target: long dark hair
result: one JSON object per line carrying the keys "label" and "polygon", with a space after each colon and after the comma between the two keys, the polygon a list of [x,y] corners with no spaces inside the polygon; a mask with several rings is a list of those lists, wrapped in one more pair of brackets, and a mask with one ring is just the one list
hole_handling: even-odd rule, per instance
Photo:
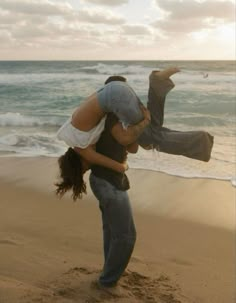
{"label": "long dark hair", "polygon": [[60,197],[61,198],[67,191],[72,190],[72,197],[75,202],[78,198],[82,198],[82,194],[85,193],[86,195],[86,184],[83,179],[83,171],[81,159],[80,154],[76,153],[74,149],[70,147],[66,152],[65,154],[60,157],[59,156],[58,162],[60,170],[60,172],[61,182],[56,183],[55,186],[57,187],[56,191],[56,195]]}

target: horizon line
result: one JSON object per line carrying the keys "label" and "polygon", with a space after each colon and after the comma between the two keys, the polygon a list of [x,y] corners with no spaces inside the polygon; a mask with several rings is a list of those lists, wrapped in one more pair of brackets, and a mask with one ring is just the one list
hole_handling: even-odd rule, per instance
{"label": "horizon line", "polygon": [[236,59],[0,59],[0,62],[7,62],[14,61],[12,62],[29,61],[27,62],[42,61],[46,62],[49,61],[56,61],[54,62],[66,61],[70,62],[77,61],[108,61],[106,62],[113,61],[147,61],[145,62],[157,61],[161,62],[162,61],[168,62],[169,61],[210,61],[236,61]]}

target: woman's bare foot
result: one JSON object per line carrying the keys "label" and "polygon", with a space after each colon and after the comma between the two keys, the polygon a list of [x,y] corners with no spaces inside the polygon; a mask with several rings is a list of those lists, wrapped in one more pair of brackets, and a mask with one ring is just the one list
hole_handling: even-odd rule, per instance
{"label": "woman's bare foot", "polygon": [[164,70],[160,71],[153,71],[153,72],[156,77],[157,75],[159,79],[164,80],[168,79],[169,77],[178,72],[180,72],[180,69],[176,67],[171,67]]}

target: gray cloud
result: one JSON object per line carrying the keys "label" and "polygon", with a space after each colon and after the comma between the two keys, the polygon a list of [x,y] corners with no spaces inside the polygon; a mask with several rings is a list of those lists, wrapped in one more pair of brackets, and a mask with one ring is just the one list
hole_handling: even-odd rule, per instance
{"label": "gray cloud", "polygon": [[[122,17],[114,14],[110,11],[97,8],[88,10],[82,9],[77,11],[69,7],[71,6],[61,2],[54,3],[47,0],[38,1],[34,0],[22,0],[18,1],[8,0],[0,0],[0,15],[1,47],[5,48],[10,45],[13,47],[24,46],[26,45],[31,47],[34,45],[38,47],[48,45],[52,43],[56,44],[57,48],[60,45],[66,45],[65,42],[75,41],[76,39],[91,40],[97,45],[103,37],[103,34],[108,28],[124,24],[126,20]],[[97,24],[100,24],[99,29]]]}
{"label": "gray cloud", "polygon": [[4,49],[4,46],[9,46],[12,42],[12,38],[9,32],[5,30],[0,28],[0,36],[1,44],[1,48],[3,47]]}
{"label": "gray cloud", "polygon": [[28,24],[23,25],[20,27],[15,27],[12,31],[11,33],[13,38],[14,38],[18,40],[28,40],[30,41],[37,40],[37,38],[46,37],[48,34],[48,32],[45,27],[38,27],[34,28],[27,23]]}
{"label": "gray cloud", "polygon": [[3,25],[8,25],[15,24],[21,21],[23,19],[20,16],[11,14],[12,13],[6,12],[1,12],[0,10],[0,26]]}
{"label": "gray cloud", "polygon": [[153,25],[167,34],[188,33],[203,30],[201,29],[213,28],[219,24],[224,23],[235,22],[235,8],[234,4],[230,1],[222,1],[218,0],[212,1],[211,0],[205,1],[195,1],[181,0],[183,1],[175,0],[156,0],[156,3],[160,9],[164,10],[168,14],[165,19],[154,22]]}
{"label": "gray cloud", "polygon": [[[163,19],[156,20],[153,27],[141,23],[140,19],[133,13],[131,24],[125,17],[132,13],[129,6],[129,10],[125,11],[124,16],[118,13],[122,8],[117,11],[115,5],[126,4],[128,0],[119,1],[105,0],[83,0],[83,4],[91,2],[91,5],[76,5],[72,8],[67,0],[0,0],[0,39],[1,43],[0,52],[1,58],[58,58],[79,58],[83,59],[112,57],[123,58],[127,56],[140,58],[149,50],[146,58],[156,58],[156,52],[164,58],[169,54],[169,59],[178,52],[180,58],[188,47],[195,50],[194,41],[185,37],[190,33],[205,29],[213,29],[219,24],[225,24],[233,20],[233,14],[232,1],[213,1],[204,1],[185,0],[181,1],[173,0],[153,0],[158,4],[157,8],[162,12]],[[107,5],[107,9],[99,7],[98,4]],[[134,0],[131,5],[136,5]],[[206,30],[206,35],[211,32]],[[217,37],[213,38],[217,41]],[[214,45],[222,45],[215,43]]]}
{"label": "gray cloud", "polygon": [[27,15],[59,15],[69,13],[72,11],[72,7],[67,3],[62,3],[60,2],[56,4],[51,2],[47,0],[35,1],[37,0],[23,0],[19,1],[13,0],[1,0],[0,3],[0,7],[2,10],[6,10],[11,12],[20,13]]}
{"label": "gray cloud", "polygon": [[123,24],[125,23],[125,19],[123,17],[116,15],[115,15],[108,11],[94,10],[87,10],[83,9],[85,10],[80,10],[78,15],[79,21],[81,21],[91,23],[97,23],[113,25]]}
{"label": "gray cloud", "polygon": [[212,18],[223,19],[229,22],[234,21],[235,17],[235,5],[231,1],[211,0],[199,2],[197,1],[181,0],[183,1],[175,0],[156,0],[157,5],[162,9],[170,13],[170,18],[179,20],[183,18],[188,19],[201,18]]}
{"label": "gray cloud", "polygon": [[130,24],[130,25],[127,24],[122,26],[123,33],[126,35],[150,35],[152,33],[149,27],[145,25],[141,25],[137,24],[138,25],[132,24],[134,25]]}
{"label": "gray cloud", "polygon": [[178,34],[186,34],[192,32],[200,31],[202,29],[208,27],[209,29],[209,25],[206,26],[206,25],[203,20],[194,19],[190,21],[182,20],[171,20],[170,22],[164,21],[159,21],[155,23],[154,23],[158,29],[160,29],[166,33],[167,35]]}
{"label": "gray cloud", "polygon": [[126,4],[130,1],[128,0],[84,0],[84,2],[88,2],[94,4],[104,5],[109,6],[118,6],[124,4]]}

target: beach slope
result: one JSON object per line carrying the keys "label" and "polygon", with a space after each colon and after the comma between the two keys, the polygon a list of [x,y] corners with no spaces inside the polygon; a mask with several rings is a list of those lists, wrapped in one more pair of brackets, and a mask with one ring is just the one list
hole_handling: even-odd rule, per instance
{"label": "beach slope", "polygon": [[56,159],[44,157],[26,158],[0,158],[0,303],[23,303],[40,302],[51,303],[106,302],[129,303],[153,302],[174,303],[235,303],[235,190],[229,182],[203,179],[185,179],[145,170],[130,169],[128,173],[131,184],[130,196],[133,208],[137,232],[137,242],[129,265],[117,288],[110,291],[98,289],[92,282],[98,277],[103,264],[102,241],[102,229],[99,208],[88,184],[88,193],[83,200],[74,203],[68,194],[62,201],[55,197],[53,184],[58,174]]}

